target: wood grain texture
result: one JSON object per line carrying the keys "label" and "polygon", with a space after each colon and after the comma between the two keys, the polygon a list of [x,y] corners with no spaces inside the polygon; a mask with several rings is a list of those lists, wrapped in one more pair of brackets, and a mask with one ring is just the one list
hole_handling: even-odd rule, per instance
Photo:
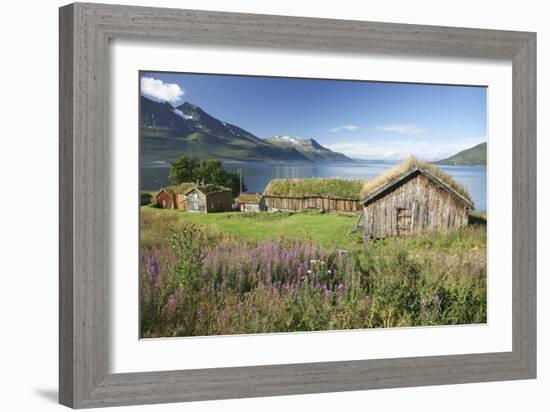
{"label": "wood grain texture", "polygon": [[74,311],[73,300],[73,234],[74,230],[73,223],[73,115],[74,111],[73,90],[74,81],[73,56],[74,19],[71,14],[72,7],[60,12],[60,25],[59,64],[61,69],[59,75],[59,120],[60,134],[59,157],[59,218],[60,222],[59,233],[59,384],[59,399],[61,403],[68,405],[74,402],[73,393],[74,371],[73,363],[74,355],[73,344],[74,338],[73,315]]}
{"label": "wood grain texture", "polygon": [[414,234],[435,231],[444,232],[448,230],[466,226],[471,205],[462,197],[434,177],[429,177],[428,172],[417,170],[404,175],[407,177],[390,182],[377,192],[382,192],[366,202],[364,208],[366,229],[369,235],[375,238]]}
{"label": "wood grain texture", "polygon": [[323,196],[283,196],[265,195],[264,197],[266,206],[268,211],[299,211],[315,209],[327,211],[349,213],[359,213],[362,209],[362,204],[360,200],[356,199],[348,199]]}
{"label": "wood grain texture", "polygon": [[[77,3],[60,9],[60,374],[60,403],[75,408],[293,394],[533,378],[536,374],[536,155],[536,38],[534,33],[335,20]],[[109,212],[106,197],[109,192],[109,40],[117,38],[182,42],[188,44],[217,45],[326,51],[341,53],[373,53],[418,55],[465,58],[495,58],[513,61],[513,169],[513,351],[502,353],[318,363],[124,374],[109,374],[108,327]]]}

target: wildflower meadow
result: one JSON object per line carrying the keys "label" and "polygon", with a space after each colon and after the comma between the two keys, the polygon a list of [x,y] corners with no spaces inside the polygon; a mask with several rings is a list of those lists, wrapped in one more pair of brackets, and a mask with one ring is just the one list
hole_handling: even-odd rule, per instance
{"label": "wildflower meadow", "polygon": [[486,263],[485,226],[475,225],[448,233],[373,241],[367,247],[360,242],[345,249],[339,249],[336,243],[323,245],[308,237],[281,236],[262,239],[249,239],[211,229],[206,225],[190,222],[183,219],[165,219],[163,225],[157,224],[158,216],[144,209],[141,219],[142,236],[140,278],[141,336],[146,337],[198,336],[369,328],[469,324],[486,322]]}

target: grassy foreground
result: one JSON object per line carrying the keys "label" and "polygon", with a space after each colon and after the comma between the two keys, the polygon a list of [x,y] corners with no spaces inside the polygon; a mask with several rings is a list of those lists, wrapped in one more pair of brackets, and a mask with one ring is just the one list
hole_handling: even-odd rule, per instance
{"label": "grassy foreground", "polygon": [[357,220],[357,216],[341,214],[324,214],[318,211],[294,212],[260,213],[251,212],[247,213],[237,212],[215,213],[208,214],[185,212],[173,209],[159,209],[152,207],[142,207],[142,229],[141,239],[142,245],[151,246],[165,243],[169,237],[169,230],[171,226],[182,227],[190,223],[196,224],[212,233],[234,237],[238,240],[253,241],[262,241],[270,239],[283,238],[300,239],[306,241],[314,241],[324,247],[330,247],[336,245],[345,250],[362,244],[362,231],[351,233]]}
{"label": "grassy foreground", "polygon": [[281,332],[360,328],[486,323],[486,230],[483,224],[484,216],[479,216],[470,227],[448,233],[372,241],[366,249],[361,240],[361,232],[351,233],[356,217],[312,212],[267,214],[239,213],[197,214],[141,207],[141,333],[143,337],[215,335],[246,333]]}

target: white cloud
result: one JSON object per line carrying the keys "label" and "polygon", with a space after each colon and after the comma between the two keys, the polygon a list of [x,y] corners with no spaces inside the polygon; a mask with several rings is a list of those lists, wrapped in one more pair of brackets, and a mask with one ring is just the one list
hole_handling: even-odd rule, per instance
{"label": "white cloud", "polygon": [[426,141],[388,141],[366,142],[366,138],[364,142],[341,142],[333,144],[324,144],[324,146],[334,151],[342,153],[353,158],[368,159],[395,160],[401,160],[409,156],[413,155],[419,158],[430,161],[439,160],[448,157],[473,146],[481,142],[486,141],[485,137],[463,139],[459,142],[437,143]]}
{"label": "white cloud", "polygon": [[400,134],[411,135],[417,134],[426,133],[430,132],[430,130],[425,128],[420,127],[414,124],[391,124],[387,125],[381,125],[376,127],[376,130],[387,132]]}
{"label": "white cloud", "polygon": [[336,133],[337,133],[344,130],[347,131],[353,131],[359,129],[359,127],[354,125],[345,125],[341,126],[329,129],[329,132]]}
{"label": "white cloud", "polygon": [[141,77],[141,93],[146,96],[158,101],[175,103],[186,93],[178,84],[172,83],[166,83],[161,80],[150,77]]}

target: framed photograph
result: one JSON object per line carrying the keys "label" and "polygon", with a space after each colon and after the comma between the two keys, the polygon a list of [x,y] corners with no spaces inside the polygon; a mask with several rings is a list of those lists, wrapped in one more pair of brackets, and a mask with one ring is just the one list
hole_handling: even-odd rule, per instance
{"label": "framed photograph", "polygon": [[60,403],[75,408],[265,396],[535,378],[536,369],[536,35],[532,33],[77,3],[60,8]]}

